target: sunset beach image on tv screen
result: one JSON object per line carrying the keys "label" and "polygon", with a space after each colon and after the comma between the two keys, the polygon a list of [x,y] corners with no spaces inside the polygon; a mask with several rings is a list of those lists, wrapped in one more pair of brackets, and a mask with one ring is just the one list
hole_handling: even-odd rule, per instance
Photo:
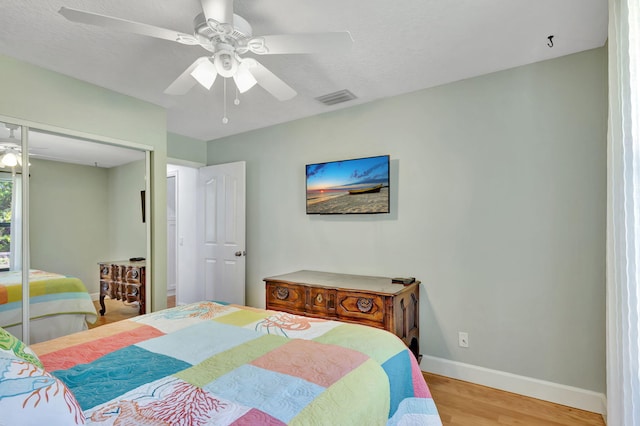
{"label": "sunset beach image on tv screen", "polygon": [[312,164],[306,165],[306,209],[308,214],[356,214],[389,213],[389,155],[380,156]]}

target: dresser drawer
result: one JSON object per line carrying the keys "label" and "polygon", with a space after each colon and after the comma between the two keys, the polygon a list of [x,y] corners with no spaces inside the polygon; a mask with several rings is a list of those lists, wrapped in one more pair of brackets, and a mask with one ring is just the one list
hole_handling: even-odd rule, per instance
{"label": "dresser drawer", "polygon": [[268,309],[274,309],[283,308],[293,313],[303,313],[305,308],[305,294],[304,287],[290,284],[275,282],[268,282],[266,288],[266,301]]}
{"label": "dresser drawer", "polygon": [[111,299],[120,300],[122,300],[123,290],[123,284],[119,282],[115,281],[113,281],[109,283],[109,287],[108,294]]}
{"label": "dresser drawer", "polygon": [[101,264],[99,265],[100,269],[100,279],[103,280],[112,280],[112,268],[110,264]]}
{"label": "dresser drawer", "polygon": [[336,289],[331,289],[315,287],[307,287],[306,289],[307,293],[305,311],[308,313],[328,316],[333,317],[336,311]]}
{"label": "dresser drawer", "polygon": [[127,283],[123,285],[124,289],[123,300],[126,300],[128,302],[142,302],[141,296],[142,294],[142,288],[140,284]]}
{"label": "dresser drawer", "polygon": [[139,284],[143,282],[142,271],[141,273],[141,268],[129,266],[121,266],[121,281],[128,283],[132,283]]}
{"label": "dresser drawer", "polygon": [[337,304],[336,313],[339,319],[343,319],[347,321],[352,320],[360,322],[366,321],[377,324],[371,324],[371,325],[383,327],[385,319],[385,310],[384,299],[381,295],[374,294],[355,292],[337,291]]}
{"label": "dresser drawer", "polygon": [[101,280],[100,281],[100,294],[105,295],[109,294],[110,285],[111,281]]}
{"label": "dresser drawer", "polygon": [[124,267],[122,267],[118,265],[112,265],[112,273],[111,271],[113,281],[120,282],[123,280],[123,273]]}

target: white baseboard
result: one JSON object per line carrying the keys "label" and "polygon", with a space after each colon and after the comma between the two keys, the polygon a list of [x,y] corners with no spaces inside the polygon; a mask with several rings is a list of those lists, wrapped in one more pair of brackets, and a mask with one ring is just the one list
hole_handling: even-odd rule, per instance
{"label": "white baseboard", "polygon": [[567,406],[601,414],[606,416],[606,396],[601,393],[528,377],[444,359],[436,357],[424,355],[421,364],[422,370],[427,372],[502,390]]}

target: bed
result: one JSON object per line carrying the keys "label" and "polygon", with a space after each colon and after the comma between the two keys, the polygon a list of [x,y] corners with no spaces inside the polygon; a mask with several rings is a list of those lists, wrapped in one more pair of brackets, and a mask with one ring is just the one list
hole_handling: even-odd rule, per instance
{"label": "bed", "polygon": [[[35,343],[88,329],[87,322],[94,323],[97,318],[95,307],[85,286],[80,279],[40,270],[33,269],[29,271],[30,289],[30,342]],[[22,289],[21,285],[22,271],[0,272],[0,326],[19,338],[22,338]]]}
{"label": "bed", "polygon": [[[0,370],[5,356],[4,377],[0,374],[0,411],[36,423],[48,418],[47,424],[138,425],[243,425],[270,424],[361,425],[402,424],[441,425],[440,418],[415,358],[399,338],[386,331],[366,326],[298,316],[286,313],[212,302],[199,302],[136,317],[12,351],[17,359],[7,366],[7,354],[0,353]],[[11,391],[16,379],[31,380]]]}

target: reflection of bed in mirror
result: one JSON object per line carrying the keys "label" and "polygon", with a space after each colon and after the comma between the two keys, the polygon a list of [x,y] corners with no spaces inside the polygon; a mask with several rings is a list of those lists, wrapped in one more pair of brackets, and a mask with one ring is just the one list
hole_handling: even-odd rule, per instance
{"label": "reflection of bed in mirror", "polygon": [[[30,343],[37,343],[87,329],[87,322],[92,323],[96,321],[97,317],[96,310],[89,294],[83,282],[77,278],[39,270],[30,270]],[[21,285],[22,271],[0,272],[0,326],[18,338],[22,339],[22,289]]]}

